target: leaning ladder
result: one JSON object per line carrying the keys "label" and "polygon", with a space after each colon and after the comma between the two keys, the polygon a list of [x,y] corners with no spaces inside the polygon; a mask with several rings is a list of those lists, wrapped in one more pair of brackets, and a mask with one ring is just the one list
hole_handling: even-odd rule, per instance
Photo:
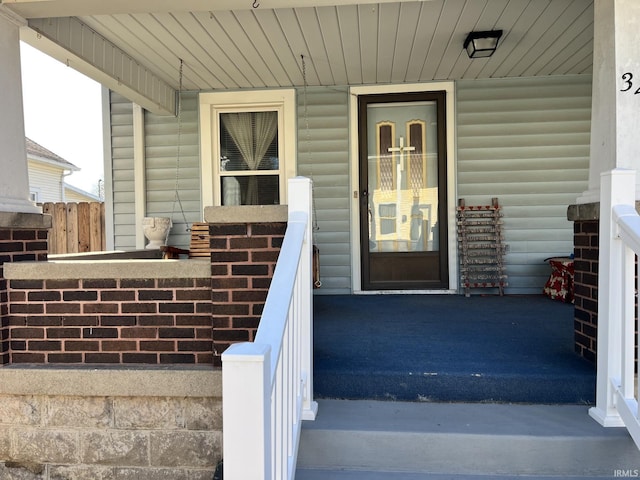
{"label": "leaning ladder", "polygon": [[504,271],[504,257],[507,246],[503,243],[502,222],[502,211],[497,198],[493,198],[491,205],[473,206],[467,206],[464,199],[459,199],[457,210],[458,240],[460,249],[461,271],[461,280],[464,287],[466,297],[470,296],[470,288],[485,288],[498,287],[500,296],[504,294],[504,288],[507,284],[506,280],[507,276]]}

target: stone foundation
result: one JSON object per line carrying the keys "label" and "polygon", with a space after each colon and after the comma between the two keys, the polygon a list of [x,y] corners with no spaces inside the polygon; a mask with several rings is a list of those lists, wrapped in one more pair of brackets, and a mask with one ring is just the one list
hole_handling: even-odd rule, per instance
{"label": "stone foundation", "polygon": [[75,480],[142,480],[146,479],[211,480],[222,454],[221,374],[219,370],[175,367],[163,369],[66,369],[22,367],[0,368],[0,479]]}

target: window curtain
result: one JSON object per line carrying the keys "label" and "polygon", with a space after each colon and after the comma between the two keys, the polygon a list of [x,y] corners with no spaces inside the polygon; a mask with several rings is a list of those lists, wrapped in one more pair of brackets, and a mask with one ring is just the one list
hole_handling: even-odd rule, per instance
{"label": "window curtain", "polygon": [[[271,144],[277,132],[277,112],[248,112],[230,113],[221,115],[221,120],[241,154],[249,170],[257,170],[267,150]],[[248,180],[246,205],[258,205],[258,184],[256,176],[250,176]]]}

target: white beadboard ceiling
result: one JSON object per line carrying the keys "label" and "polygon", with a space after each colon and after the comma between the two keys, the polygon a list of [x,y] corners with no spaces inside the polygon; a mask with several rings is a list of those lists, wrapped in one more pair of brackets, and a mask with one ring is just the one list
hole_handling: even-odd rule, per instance
{"label": "white beadboard ceiling", "polygon": [[[28,19],[65,15],[72,15],[173,87],[178,88],[180,58],[184,63],[184,90],[201,90],[298,86],[303,84],[302,61],[304,55],[308,85],[346,85],[420,82],[436,80],[576,74],[592,72],[593,34],[593,0],[446,0],[359,2],[296,0],[256,0],[254,9],[252,0],[218,1],[186,0],[182,2],[121,0],[109,2],[94,0],[4,0],[3,5]],[[461,46],[469,31],[501,29],[505,32],[496,53],[489,59],[469,59]]]}

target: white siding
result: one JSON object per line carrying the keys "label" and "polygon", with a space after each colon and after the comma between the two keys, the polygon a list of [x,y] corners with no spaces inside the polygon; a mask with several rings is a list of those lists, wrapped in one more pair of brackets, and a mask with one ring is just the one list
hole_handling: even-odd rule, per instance
{"label": "white siding", "polygon": [[110,112],[111,122],[111,153],[113,169],[113,178],[112,182],[113,196],[114,248],[118,250],[134,250],[136,246],[135,230],[134,197],[133,124],[133,108],[132,103],[117,93],[111,92]]}
{"label": "white siding", "polygon": [[65,188],[65,201],[68,202],[98,202],[99,200],[71,189]]}
{"label": "white siding", "polygon": [[[320,251],[320,273],[323,287],[315,292],[321,294],[347,294],[351,292],[350,228],[350,201],[348,119],[348,88],[331,87],[314,87],[307,90],[307,119],[304,110],[304,90],[298,89],[298,174],[312,178],[315,201],[315,211],[318,229],[314,231],[314,240]],[[308,120],[309,132],[306,126]]]}
{"label": "white siding", "polygon": [[38,192],[38,202],[58,202],[63,201],[61,186],[63,170],[59,167],[29,160],[28,163],[29,190]]}
{"label": "white siding", "polygon": [[509,247],[506,259],[509,286],[506,293],[540,293],[551,270],[544,259],[554,256],[567,256],[573,252],[573,224],[566,219],[567,208],[587,189],[589,158],[591,101],[591,76],[565,76],[467,81],[457,82],[457,122],[458,198],[465,198],[467,204],[489,204],[491,197],[498,197],[504,208],[504,222],[505,240]]}
{"label": "white siding", "polygon": [[[183,93],[181,121],[176,117],[155,115],[145,111],[146,216],[171,216],[174,224],[168,244],[183,248],[189,248],[190,234],[187,229],[191,224],[202,220],[202,209],[200,195],[200,176],[197,98],[197,93]],[[121,96],[111,92],[111,128],[113,168],[113,190],[115,249],[135,250],[135,217],[133,112],[132,103]],[[175,200],[176,179],[178,184],[182,206]],[[178,136],[179,126],[180,130],[179,169],[178,164]],[[182,208],[185,213],[187,224],[183,221]]]}
{"label": "white siding", "polygon": [[[145,150],[146,172],[146,206],[147,216],[156,216],[171,217],[173,224],[168,243],[181,248],[189,248],[190,234],[188,230],[193,222],[202,222],[203,208],[201,204],[198,113],[198,94],[193,92],[184,92],[182,96],[181,117],[167,116],[159,116],[145,111]],[[178,189],[180,203],[176,198],[176,181]],[[180,139],[180,146],[178,149],[178,135]]]}
{"label": "white siding", "polygon": [[[589,153],[591,76],[569,76],[465,81],[457,82],[457,173],[458,197],[464,197],[469,204],[484,204],[496,196],[504,206],[505,239],[509,246],[507,257],[508,293],[539,293],[550,272],[544,258],[571,254],[573,225],[566,219],[566,210],[587,187]],[[306,92],[307,118],[304,113],[304,91],[298,88],[298,173],[314,180],[315,211],[318,229],[313,234],[320,251],[321,288],[317,294],[346,294],[351,292],[350,241],[350,217],[348,91],[346,87],[312,87]],[[178,125],[176,118],[145,113],[147,179],[147,215],[173,216],[175,226],[169,241],[173,245],[187,247],[189,241],[178,203],[174,208]],[[111,99],[115,248],[135,249],[133,171],[133,136],[131,103],[113,93]],[[188,223],[201,220],[199,151],[197,97],[196,93],[184,93],[183,97],[179,179],[179,190]]]}

